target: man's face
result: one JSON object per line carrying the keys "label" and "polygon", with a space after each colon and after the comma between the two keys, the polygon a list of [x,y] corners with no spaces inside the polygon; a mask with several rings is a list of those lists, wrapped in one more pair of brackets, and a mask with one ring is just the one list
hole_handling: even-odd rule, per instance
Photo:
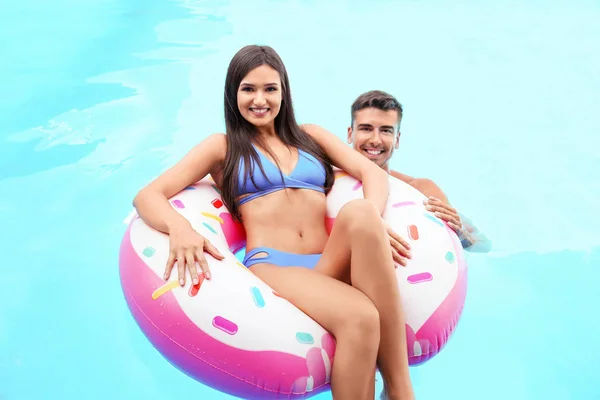
{"label": "man's face", "polygon": [[399,148],[399,135],[398,128],[399,124],[398,117],[398,112],[394,110],[384,111],[374,108],[365,108],[355,113],[355,117],[353,126],[348,128],[348,143],[353,145],[353,148],[374,162],[382,168],[387,169],[387,165],[392,156],[394,149]]}

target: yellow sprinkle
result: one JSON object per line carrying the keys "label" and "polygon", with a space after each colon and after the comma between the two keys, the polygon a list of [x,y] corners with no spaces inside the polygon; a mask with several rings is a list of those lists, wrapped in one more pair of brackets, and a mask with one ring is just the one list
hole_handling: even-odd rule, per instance
{"label": "yellow sprinkle", "polygon": [[176,280],[167,283],[163,285],[157,289],[152,293],[152,299],[155,300],[164,294],[174,289],[179,286],[178,282]]}
{"label": "yellow sprinkle", "polygon": [[221,224],[224,224],[224,221],[218,216],[210,213],[202,212],[201,214],[206,217],[209,218],[213,219],[217,221]]}
{"label": "yellow sprinkle", "polygon": [[247,270],[247,267],[238,261],[239,262],[236,262],[237,265],[241,267],[245,270]]}
{"label": "yellow sprinkle", "polygon": [[349,176],[349,174],[345,172],[336,172],[335,175],[335,179],[337,179],[347,176]]}

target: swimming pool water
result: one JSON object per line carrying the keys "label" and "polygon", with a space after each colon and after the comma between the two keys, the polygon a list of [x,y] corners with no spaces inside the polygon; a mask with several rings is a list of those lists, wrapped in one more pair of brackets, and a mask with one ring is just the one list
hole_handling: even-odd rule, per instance
{"label": "swimming pool water", "polygon": [[344,139],[351,103],[358,94],[376,87],[396,95],[405,106],[401,144],[392,166],[409,174],[433,178],[446,192],[455,206],[471,218],[495,242],[492,254],[470,255],[469,290],[464,316],[448,346],[435,359],[411,371],[418,399],[600,399],[599,334],[600,229],[599,130],[600,8],[597,2],[442,2],[342,1],[92,0],[84,4],[70,0],[50,2],[6,3],[0,16],[0,210],[2,255],[0,302],[0,399],[134,399],[229,398],[186,377],[163,359],[138,330],[122,298],[117,269],[118,249],[133,196],[140,187],[170,165],[209,133],[223,130],[222,93],[226,66],[236,50],[248,43],[270,44],[279,52],[288,68],[298,119],[323,125]]}

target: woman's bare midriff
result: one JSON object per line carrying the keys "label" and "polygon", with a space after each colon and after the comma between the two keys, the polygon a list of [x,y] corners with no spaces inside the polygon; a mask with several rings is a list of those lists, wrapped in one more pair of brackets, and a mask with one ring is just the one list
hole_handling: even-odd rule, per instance
{"label": "woman's bare midriff", "polygon": [[308,189],[284,189],[252,200],[242,205],[240,209],[246,232],[246,249],[252,249],[258,247],[265,246],[281,251],[299,254],[313,254],[322,253],[328,236],[325,224],[326,208],[326,196],[322,193]]}

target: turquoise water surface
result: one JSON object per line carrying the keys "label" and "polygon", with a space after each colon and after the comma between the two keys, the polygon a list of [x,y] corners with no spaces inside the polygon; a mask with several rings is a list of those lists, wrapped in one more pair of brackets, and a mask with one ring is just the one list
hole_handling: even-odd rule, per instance
{"label": "turquoise water surface", "polygon": [[195,382],[170,365],[147,341],[129,314],[118,281],[118,249],[135,192],[212,132],[223,131],[222,95],[226,66],[237,49],[249,43],[270,44],[280,53],[289,71],[298,120],[317,123],[344,137],[349,120],[350,103],[363,91],[380,88],[397,96],[405,106],[401,144],[393,168],[437,181],[460,211],[468,216],[495,242],[492,253],[469,255],[469,292],[463,317],[450,343],[435,359],[411,371],[418,399],[600,399],[599,341],[600,221],[596,205],[600,204],[600,123],[598,119],[600,83],[600,4],[592,1],[556,2],[393,1],[175,0],[57,0],[53,2],[32,1],[22,5],[8,1],[0,15],[0,220],[4,227],[1,238],[0,399],[222,399],[231,398]]}

